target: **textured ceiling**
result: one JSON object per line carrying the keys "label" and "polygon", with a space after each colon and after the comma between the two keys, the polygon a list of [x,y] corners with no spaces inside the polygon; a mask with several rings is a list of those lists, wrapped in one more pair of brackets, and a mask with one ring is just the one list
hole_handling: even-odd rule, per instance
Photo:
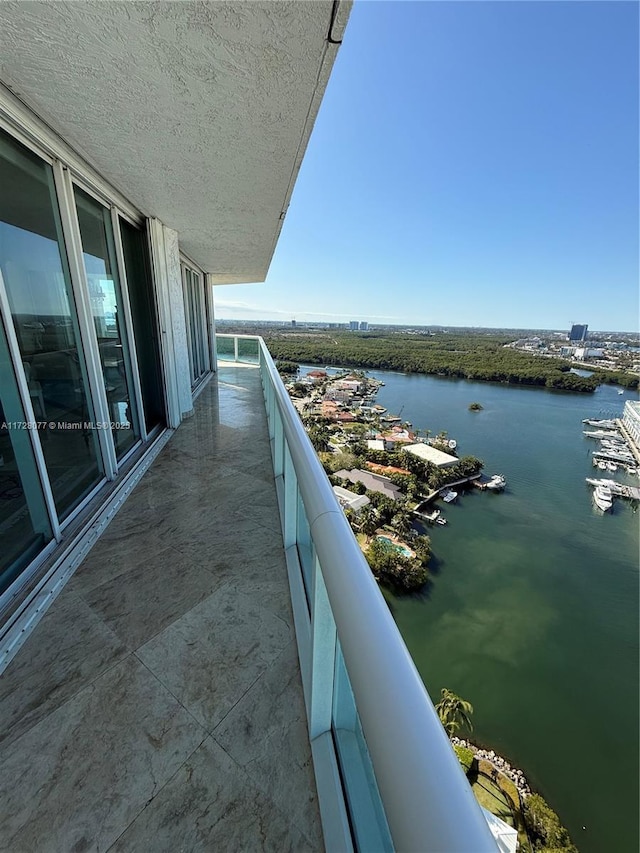
{"label": "textured ceiling", "polygon": [[[0,79],[147,216],[155,216],[179,232],[181,248],[220,282],[260,281],[265,278],[300,163],[337,49],[327,42],[333,4],[324,0],[285,2],[78,2],[0,2]],[[351,3],[341,4],[332,35],[339,40]]]}

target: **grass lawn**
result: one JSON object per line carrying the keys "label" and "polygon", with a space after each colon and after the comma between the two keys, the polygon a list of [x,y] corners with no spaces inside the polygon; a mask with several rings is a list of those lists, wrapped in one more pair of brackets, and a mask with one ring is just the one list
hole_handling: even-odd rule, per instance
{"label": "grass lawn", "polygon": [[491,779],[483,775],[479,775],[477,779],[471,787],[480,805],[498,817],[511,826],[515,825],[514,817],[511,806],[509,802],[504,794],[497,785],[493,783]]}

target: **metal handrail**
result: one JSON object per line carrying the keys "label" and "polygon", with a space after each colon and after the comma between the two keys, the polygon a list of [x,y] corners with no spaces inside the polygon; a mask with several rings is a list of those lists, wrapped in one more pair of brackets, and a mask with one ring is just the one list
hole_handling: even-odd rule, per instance
{"label": "metal handrail", "polygon": [[257,336],[261,361],[271,384],[322,573],[355,700],[395,849],[412,853],[494,853],[498,849],[485,818],[466,779],[412,659],[335,496],[321,464],[285,388],[263,339]]}

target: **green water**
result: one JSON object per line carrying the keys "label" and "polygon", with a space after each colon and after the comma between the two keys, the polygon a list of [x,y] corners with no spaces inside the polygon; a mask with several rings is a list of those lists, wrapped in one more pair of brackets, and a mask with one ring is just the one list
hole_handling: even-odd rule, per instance
{"label": "green water", "polygon": [[[602,516],[593,507],[585,476],[595,476],[590,454],[597,444],[582,437],[582,418],[619,415],[629,394],[604,385],[593,396],[381,372],[371,373],[385,382],[377,401],[421,429],[445,430],[458,441],[458,452],[483,458],[486,472],[505,474],[509,486],[503,494],[468,492],[442,511],[450,524],[429,529],[435,554],[432,582],[423,598],[394,598],[390,601],[395,619],[434,702],[445,685],[474,704],[475,738],[510,758],[557,811],[582,853],[637,853],[638,844],[638,516],[621,500],[615,502],[613,515]],[[640,480],[599,472],[603,475],[638,485]],[[481,402],[482,412],[468,412],[469,402]]]}

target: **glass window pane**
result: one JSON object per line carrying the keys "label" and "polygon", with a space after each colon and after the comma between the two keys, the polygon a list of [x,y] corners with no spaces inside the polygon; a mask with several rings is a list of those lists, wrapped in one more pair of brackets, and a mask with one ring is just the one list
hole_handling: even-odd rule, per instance
{"label": "glass window pane", "polygon": [[19,396],[15,375],[9,354],[4,327],[0,321],[0,593],[4,592],[23,569],[52,537],[52,533],[44,500],[42,488],[37,470],[29,431],[20,427],[25,421],[24,411]]}
{"label": "glass window pane", "polygon": [[39,432],[56,507],[61,518],[65,517],[102,478],[103,472],[96,432],[87,426],[95,419],[89,394],[84,359],[79,345],[80,335],[62,235],[51,167],[4,134],[0,134],[0,261],[0,269],[10,306],[35,416],[53,426]]}
{"label": "glass window pane", "polygon": [[138,418],[132,393],[131,363],[123,320],[122,299],[116,268],[111,219],[109,211],[77,187],[75,194],[91,307],[98,343],[117,458],[121,458],[139,438]]}
{"label": "glass window pane", "polygon": [[146,427],[149,432],[154,426],[165,423],[165,412],[161,365],[160,345],[156,304],[152,281],[146,240],[144,232],[121,219],[120,227],[136,345]]}

